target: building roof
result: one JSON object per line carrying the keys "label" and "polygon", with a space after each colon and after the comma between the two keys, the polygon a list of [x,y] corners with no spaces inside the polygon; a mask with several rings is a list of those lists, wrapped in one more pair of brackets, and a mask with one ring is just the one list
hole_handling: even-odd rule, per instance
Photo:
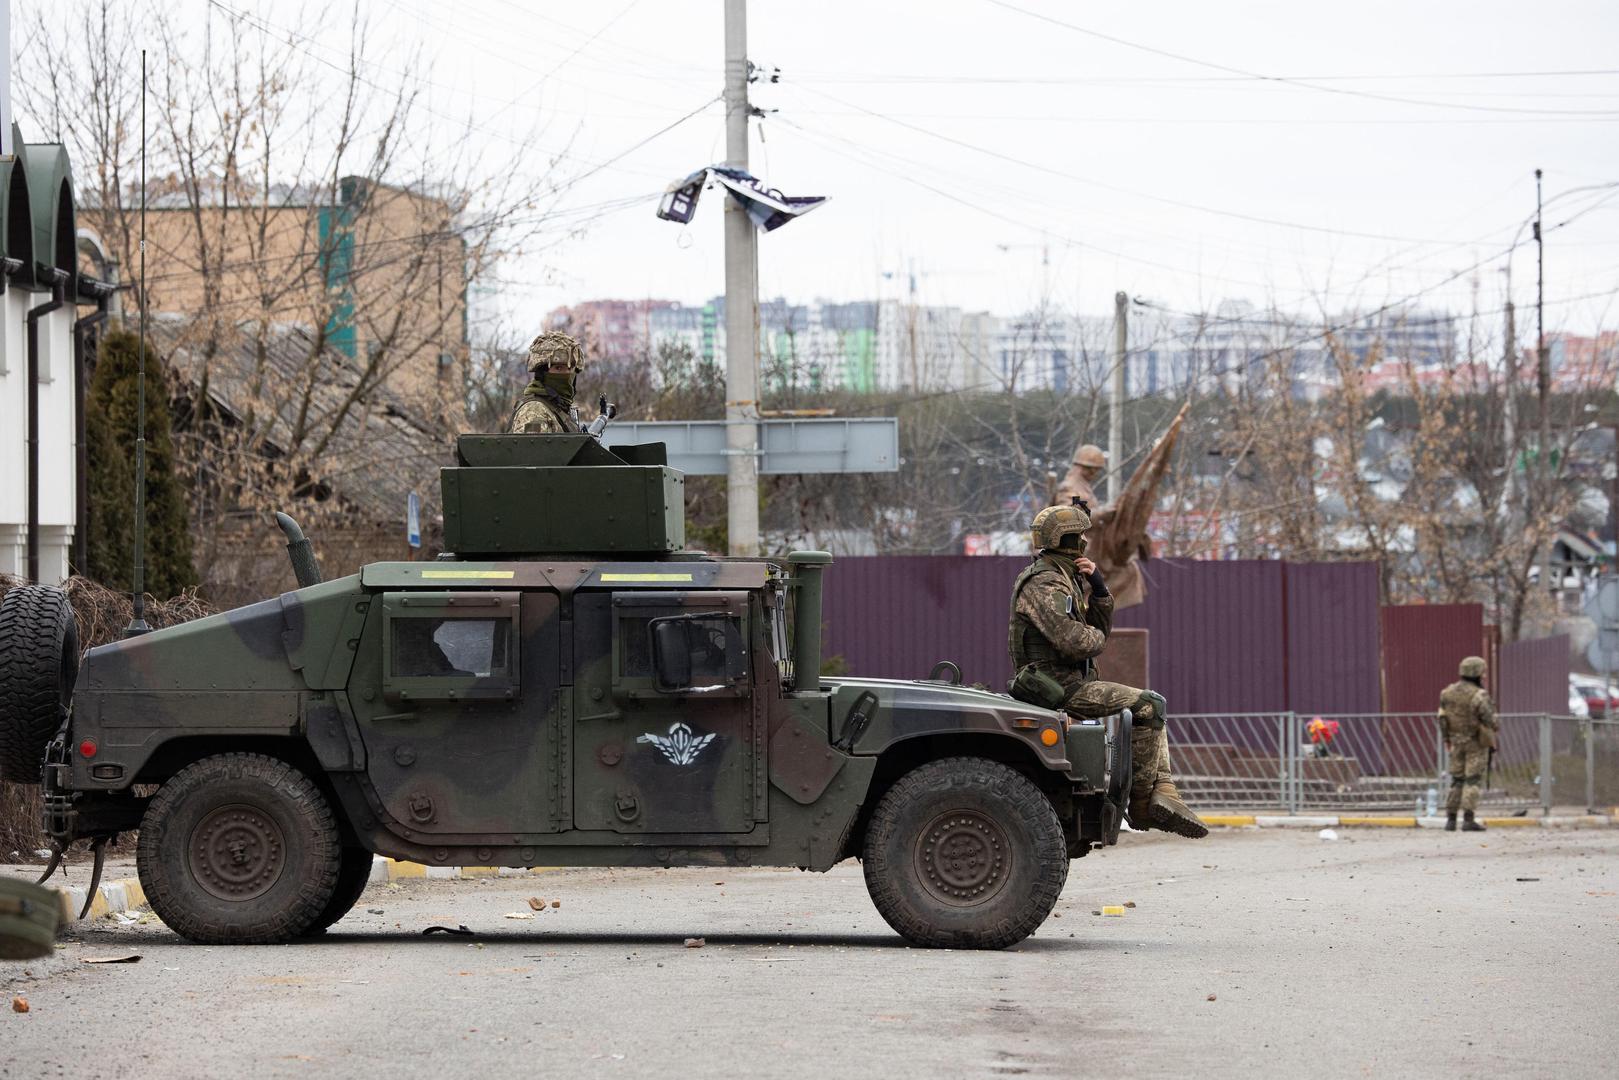
{"label": "building roof", "polygon": [[[451,450],[427,419],[418,415],[384,385],[367,391],[338,423],[337,429],[311,478],[328,487],[341,504],[368,523],[403,522],[409,493],[414,491],[421,500],[423,522],[439,517],[438,469],[453,462]],[[273,329],[265,341],[267,399],[278,402],[267,440],[281,453],[290,445],[301,400],[300,391],[309,382],[313,387],[308,409],[317,431],[326,431],[359,381],[360,363],[329,347],[312,359],[313,341],[306,329],[291,325]],[[240,418],[251,398],[260,347],[257,335],[241,330],[207,360],[207,392],[210,403],[231,418]],[[148,330],[176,373],[194,389],[202,383],[205,359],[188,337],[189,319],[156,315]],[[316,379],[305,378],[311,361],[320,367]]]}

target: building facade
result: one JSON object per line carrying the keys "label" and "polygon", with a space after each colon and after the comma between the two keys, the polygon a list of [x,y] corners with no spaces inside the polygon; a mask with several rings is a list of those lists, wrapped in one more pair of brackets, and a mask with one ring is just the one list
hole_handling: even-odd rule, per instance
{"label": "building facade", "polygon": [[15,156],[0,163],[0,217],[4,222],[0,292],[0,572],[51,584],[59,583],[83,564],[84,502],[82,471],[86,336],[95,319],[80,319],[79,303],[104,305],[111,292],[78,268],[76,212],[71,166],[65,148],[58,144],[26,144],[14,127]]}

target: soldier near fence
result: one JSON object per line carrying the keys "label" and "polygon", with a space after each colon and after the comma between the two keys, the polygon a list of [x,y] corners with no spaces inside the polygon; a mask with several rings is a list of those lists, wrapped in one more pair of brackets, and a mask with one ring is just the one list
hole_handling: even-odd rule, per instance
{"label": "soldier near fence", "polygon": [[1113,599],[1096,564],[1084,556],[1091,520],[1085,508],[1077,504],[1044,508],[1036,517],[1030,533],[1036,560],[1020,574],[1013,589],[1008,646],[1016,673],[1011,690],[1018,699],[1081,717],[1102,717],[1130,708],[1134,719],[1131,740],[1133,771],[1127,815],[1134,828],[1156,828],[1196,839],[1207,835],[1207,826],[1182,802],[1172,780],[1165,732],[1166,706],[1164,698],[1153,692],[1097,679],[1094,659],[1104,651],[1112,627]]}
{"label": "soldier near fence", "polygon": [[556,331],[547,331],[537,336],[529,346],[527,363],[531,379],[514,414],[510,427],[510,433],[543,434],[575,433],[581,430],[574,411],[575,381],[583,366],[581,346],[572,336]]}
{"label": "soldier near fence", "polygon": [[1479,803],[1490,754],[1496,746],[1496,734],[1499,726],[1494,706],[1483,684],[1487,665],[1481,657],[1471,656],[1461,661],[1458,680],[1441,691],[1438,717],[1449,754],[1451,781],[1447,804],[1446,831],[1456,831],[1459,810],[1463,816],[1462,831],[1484,831],[1485,827],[1476,820],[1475,813]]}

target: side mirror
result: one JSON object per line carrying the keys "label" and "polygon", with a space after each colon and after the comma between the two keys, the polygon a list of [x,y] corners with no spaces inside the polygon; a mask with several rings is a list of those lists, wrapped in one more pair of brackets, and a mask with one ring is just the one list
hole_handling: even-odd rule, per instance
{"label": "side mirror", "polygon": [[692,652],[689,633],[691,625],[689,618],[678,616],[652,620],[650,625],[655,673],[660,690],[676,690],[690,686],[692,679]]}

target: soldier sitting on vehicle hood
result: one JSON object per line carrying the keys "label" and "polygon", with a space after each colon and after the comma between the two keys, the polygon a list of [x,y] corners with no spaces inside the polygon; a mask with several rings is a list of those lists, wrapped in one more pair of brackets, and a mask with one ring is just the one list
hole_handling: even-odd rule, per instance
{"label": "soldier sitting on vehicle hood", "polygon": [[1087,507],[1077,500],[1075,505],[1047,507],[1036,516],[1030,533],[1037,559],[1020,574],[1014,587],[1009,647],[1015,672],[1013,696],[1050,708],[1059,708],[1077,717],[1104,717],[1131,708],[1134,722],[1131,738],[1133,770],[1127,815],[1136,829],[1156,828],[1193,838],[1207,836],[1207,826],[1180,799],[1170,774],[1165,726],[1166,700],[1155,692],[1098,680],[1093,659],[1103,652],[1111,629],[1114,601],[1096,564],[1084,556],[1091,519]]}
{"label": "soldier sitting on vehicle hood", "polygon": [[559,331],[546,331],[535,338],[529,347],[527,365],[532,377],[513,416],[510,433],[549,434],[578,433],[581,429],[574,407],[576,376],[583,366],[581,345],[572,337]]}

